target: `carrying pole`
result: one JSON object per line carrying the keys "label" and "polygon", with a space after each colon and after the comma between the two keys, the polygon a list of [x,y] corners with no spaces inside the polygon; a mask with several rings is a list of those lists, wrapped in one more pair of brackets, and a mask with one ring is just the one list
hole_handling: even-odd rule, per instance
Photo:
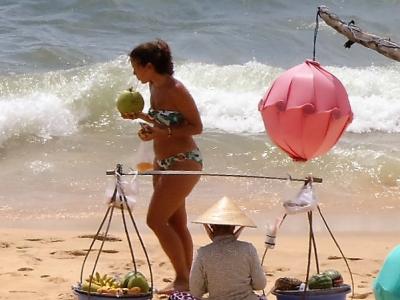
{"label": "carrying pole", "polygon": [[[136,175],[141,176],[164,175],[174,176],[179,175],[198,175],[202,176],[223,177],[250,178],[259,179],[265,179],[289,181],[299,181],[306,182],[310,181],[317,183],[322,183],[322,178],[314,177],[309,176],[305,178],[292,178],[290,175],[286,177],[280,177],[259,175],[243,174],[214,173],[199,171],[182,171],[160,170],[156,170],[146,171],[142,172],[134,170],[133,172],[127,173],[121,173],[118,175]],[[115,175],[115,170],[107,170],[105,175]]]}

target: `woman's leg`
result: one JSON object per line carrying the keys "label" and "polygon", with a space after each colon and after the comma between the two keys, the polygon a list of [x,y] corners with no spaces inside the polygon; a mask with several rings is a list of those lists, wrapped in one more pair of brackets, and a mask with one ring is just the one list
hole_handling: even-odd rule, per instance
{"label": "woman's leg", "polygon": [[[199,176],[187,175],[172,175],[174,176],[163,175],[158,178],[155,185],[154,192],[149,207],[147,218],[147,224],[154,232],[158,238],[163,249],[169,258],[176,272],[176,278],[173,285],[175,289],[188,290],[188,281],[190,268],[188,267],[189,253],[192,257],[192,249],[190,233],[186,230],[182,229],[182,225],[186,226],[186,214],[184,209],[185,199],[199,180]],[[199,164],[191,160],[174,163],[174,168],[189,170],[195,170],[201,168]]]}
{"label": "woman's leg", "polygon": [[170,219],[169,224],[175,231],[180,239],[184,248],[184,250],[186,261],[187,268],[190,273],[193,257],[193,243],[192,238],[187,226],[187,217],[185,204],[180,207]]}

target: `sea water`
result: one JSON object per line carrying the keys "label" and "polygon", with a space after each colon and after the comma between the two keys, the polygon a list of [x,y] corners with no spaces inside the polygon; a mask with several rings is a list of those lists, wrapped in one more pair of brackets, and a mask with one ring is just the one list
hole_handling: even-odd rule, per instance
{"label": "sea water", "polygon": [[[342,82],[348,93],[354,115],[354,119],[336,146],[326,154],[305,163],[294,162],[268,139],[257,105],[259,101],[275,79],[284,71],[312,57],[316,10],[320,1],[259,1],[253,0],[231,1],[157,0],[146,1],[108,0],[0,1],[0,187],[0,215],[6,225],[15,226],[40,219],[79,220],[104,212],[104,194],[112,178],[105,176],[106,171],[121,163],[127,170],[134,166],[135,156],[140,142],[136,134],[139,127],[136,122],[121,119],[115,108],[116,94],[131,85],[144,95],[147,110],[149,106],[148,87],[141,84],[133,77],[127,54],[137,44],[160,37],[170,43],[175,63],[175,76],[185,84],[197,103],[204,126],[204,133],[196,138],[204,157],[204,171],[212,173],[257,175],[300,178],[310,175],[323,178],[323,184],[314,184],[322,209],[340,216],[336,224],[338,230],[398,230],[400,183],[400,64],[356,43],[349,50],[343,47],[346,38],[320,20],[316,46],[316,59]],[[235,199],[262,226],[282,210],[281,201],[295,196],[302,183],[279,180],[244,179],[204,176],[189,198],[188,205],[189,216],[193,216],[224,195]],[[399,42],[400,1],[336,1],[323,2],[344,21],[354,20],[357,25],[369,32]],[[144,215],[152,190],[150,176],[140,179],[140,194],[137,200],[137,212]],[[376,15],[386,16],[376,20]]]}

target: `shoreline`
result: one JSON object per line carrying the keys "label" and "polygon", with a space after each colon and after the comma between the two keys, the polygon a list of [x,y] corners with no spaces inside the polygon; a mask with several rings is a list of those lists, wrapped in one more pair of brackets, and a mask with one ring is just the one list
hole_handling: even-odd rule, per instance
{"label": "shoreline", "polygon": [[[30,209],[23,210],[11,209],[0,210],[0,217],[3,221],[0,229],[42,229],[51,228],[55,230],[75,229],[92,230],[97,229],[107,209],[106,202],[102,200],[98,204],[90,207],[85,206],[81,208],[76,204],[56,210],[52,209],[43,209],[38,211]],[[347,209],[343,206],[333,207],[324,203],[319,203],[321,212],[329,227],[333,232],[342,233],[368,233],[372,234],[379,233],[399,233],[400,225],[397,220],[398,214],[392,209],[386,209],[377,210],[373,207],[367,207],[363,210],[357,210]],[[259,232],[264,233],[269,223],[274,222],[275,218],[284,214],[284,210],[280,202],[271,205],[271,202],[260,202],[233,199],[256,224]],[[191,223],[198,215],[200,211],[205,211],[214,201],[210,199],[197,200],[198,191],[194,191],[187,202],[188,228],[195,233],[197,225]],[[305,214],[288,215],[282,226],[281,231],[288,234],[296,234],[308,231],[308,222]],[[142,202],[135,205],[132,210],[135,221],[142,230],[148,229],[145,222],[148,203]],[[324,233],[327,229],[318,211],[313,211],[313,225],[314,231]],[[120,219],[120,210],[114,210],[114,216]],[[118,224],[123,221],[113,221]]]}

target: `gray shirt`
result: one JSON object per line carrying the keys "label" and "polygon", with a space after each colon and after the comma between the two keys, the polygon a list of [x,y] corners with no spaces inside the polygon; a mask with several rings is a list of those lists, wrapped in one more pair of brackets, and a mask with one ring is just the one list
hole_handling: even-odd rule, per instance
{"label": "gray shirt", "polygon": [[261,265],[256,249],[252,244],[243,241],[239,241],[232,235],[225,235],[214,238],[213,242],[205,246],[198,249],[197,256],[193,263],[189,281],[191,294],[200,299],[205,293],[209,293],[209,300],[254,300],[259,299],[257,295],[253,293],[253,290],[260,290],[264,288],[266,284],[266,278]]}

